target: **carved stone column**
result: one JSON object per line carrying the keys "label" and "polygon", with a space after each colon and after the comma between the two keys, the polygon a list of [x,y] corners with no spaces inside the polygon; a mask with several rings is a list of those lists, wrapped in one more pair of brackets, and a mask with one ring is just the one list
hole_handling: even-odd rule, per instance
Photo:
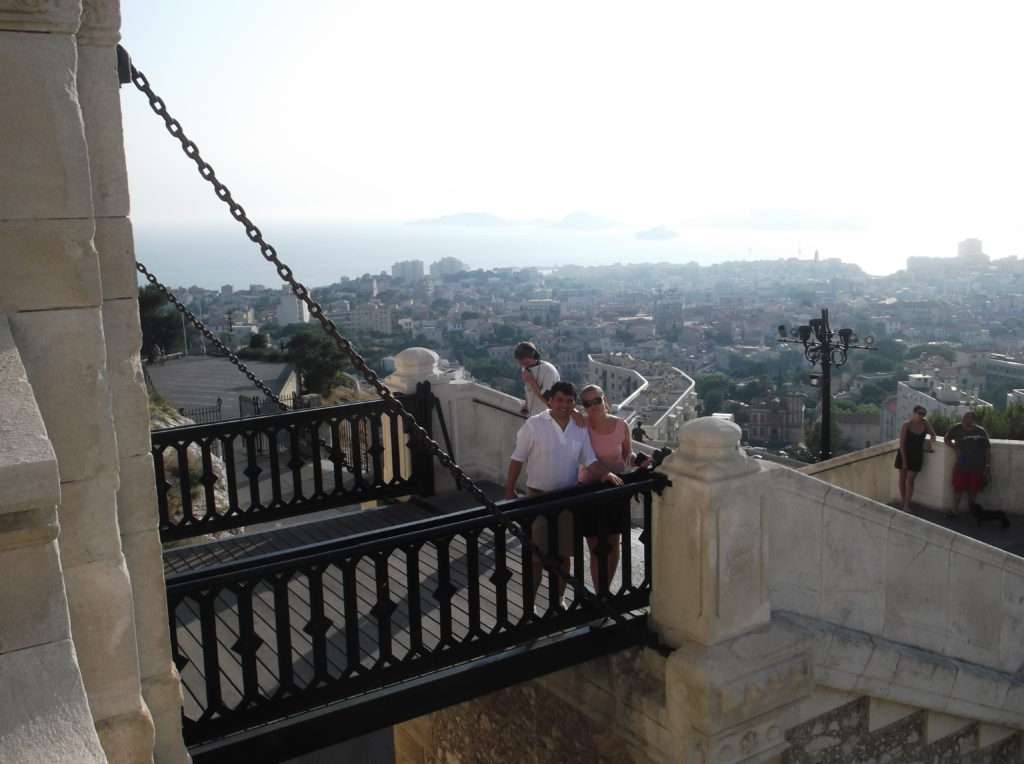
{"label": "carved stone column", "polygon": [[75,0],[0,0],[0,125],[0,261],[5,269],[0,281],[0,311],[8,312],[11,332],[55,452],[61,488],[59,546],[73,642],[93,721],[109,761],[147,761],[152,755],[152,724],[141,697],[131,586],[119,536],[116,496],[119,468],[105,340],[99,260],[93,241],[96,232],[90,167],[77,80],[80,64],[75,35],[80,25],[81,3]]}
{"label": "carved stone column", "polygon": [[77,83],[88,149],[102,292],[102,317],[120,481],[117,491],[118,521],[121,545],[131,581],[132,602],[134,607],[137,660],[143,698],[156,728],[154,755],[157,762],[182,762],[188,759],[181,737],[181,686],[170,652],[166,599],[149,436],[148,401],[140,360],[141,334],[139,322],[133,239],[129,215],[129,200],[115,48],[120,38],[119,0],[84,0],[81,26],[77,34],[79,59]]}
{"label": "carved stone column", "polygon": [[768,488],[764,468],[739,450],[740,428],[729,421],[708,417],[690,421],[680,429],[680,449],[661,465],[673,483],[654,504],[654,573],[651,620],[661,642],[675,649],[665,663],[666,704],[673,729],[685,740],[686,761],[723,763],[775,761],[786,747],[782,732],[792,723],[798,701],[813,690],[813,660],[810,641],[802,632],[772,620],[767,591],[763,492]]}

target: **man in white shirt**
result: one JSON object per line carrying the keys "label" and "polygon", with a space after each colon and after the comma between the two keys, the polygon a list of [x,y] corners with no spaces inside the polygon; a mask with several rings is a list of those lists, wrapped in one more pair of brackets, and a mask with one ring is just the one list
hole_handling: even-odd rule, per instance
{"label": "man in white shirt", "polygon": [[532,342],[519,342],[514,351],[514,356],[521,369],[521,376],[524,383],[525,398],[522,413],[531,416],[541,413],[547,409],[547,403],[544,396],[556,382],[560,380],[559,372],[554,365],[541,359],[538,349]]}
{"label": "man in white shirt", "polygon": [[[509,464],[505,493],[507,499],[516,498],[515,487],[523,467],[527,467],[527,492],[531,497],[577,485],[580,464],[591,471],[591,477],[621,486],[622,480],[616,475],[607,471],[597,459],[592,447],[587,429],[577,424],[572,417],[577,393],[572,383],[559,381],[552,385],[547,406],[543,412],[529,418],[518,432],[516,446]],[[563,574],[558,585],[559,598],[564,591],[569,572],[573,546],[573,524],[571,511],[562,511],[558,518],[558,547]],[[546,518],[537,518],[532,525],[531,541],[547,555],[548,549],[548,531]],[[535,553],[533,559],[533,593],[539,587],[543,565]]]}

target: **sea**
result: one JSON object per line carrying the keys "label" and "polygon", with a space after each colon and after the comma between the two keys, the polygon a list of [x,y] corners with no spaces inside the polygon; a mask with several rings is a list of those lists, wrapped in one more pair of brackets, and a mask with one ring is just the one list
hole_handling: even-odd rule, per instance
{"label": "sea", "polygon": [[[306,286],[325,286],[342,278],[390,270],[392,263],[416,258],[427,264],[446,256],[458,257],[471,269],[510,267],[535,267],[547,270],[564,265],[594,265],[698,262],[701,266],[726,261],[813,257],[814,253],[859,264],[870,273],[887,273],[904,266],[881,253],[870,235],[861,231],[765,231],[689,228],[680,230],[675,238],[640,238],[638,229],[623,227],[594,230],[560,229],[554,226],[524,225],[482,227],[403,223],[287,222],[261,224],[262,234]],[[197,286],[214,289],[228,283],[239,289],[256,283],[270,287],[280,283],[277,274],[238,224],[228,219],[224,224],[192,225],[135,224],[136,258],[169,286]]]}

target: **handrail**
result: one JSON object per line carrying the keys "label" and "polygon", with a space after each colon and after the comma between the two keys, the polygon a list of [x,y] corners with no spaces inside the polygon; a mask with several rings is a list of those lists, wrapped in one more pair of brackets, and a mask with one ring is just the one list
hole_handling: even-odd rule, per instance
{"label": "handrail", "polygon": [[[398,421],[382,399],[283,412],[205,424],[180,426],[151,433],[161,540],[166,542],[371,500],[395,499],[413,494],[433,494],[433,470],[418,444],[404,440]],[[430,411],[432,393],[419,387],[416,393],[398,397],[421,418]]]}
{"label": "handrail", "polygon": [[476,398],[471,398],[472,402],[501,412],[524,420],[528,418],[528,417],[520,412],[514,412],[492,403]]}
{"label": "handrail", "polygon": [[[486,508],[478,506],[446,514],[344,537],[271,552],[204,568],[170,575],[166,578],[168,594],[176,594],[193,589],[197,586],[220,586],[234,583],[237,579],[269,575],[286,568],[322,563],[343,552],[347,556],[365,556],[384,548],[392,548],[489,526],[496,521]],[[600,503],[650,490],[660,493],[668,484],[667,476],[653,472],[636,472],[643,478],[630,480],[620,487],[597,484],[580,486],[535,497],[525,497],[499,502],[504,517],[511,521],[535,514],[538,506],[554,504],[563,510],[587,503]]]}
{"label": "handrail", "polygon": [[[632,621],[650,602],[653,579],[653,495],[669,483],[665,475],[644,471],[628,475],[625,486],[588,486],[506,502],[497,518],[484,506],[317,544],[312,544],[168,578],[167,599],[171,633],[171,654],[186,688],[182,725],[187,745],[203,744],[331,704],[357,703],[366,693],[441,676],[454,666],[505,660],[510,649],[530,648],[614,613],[615,629]],[[613,514],[629,510],[633,496],[640,501],[642,533],[630,523],[621,545],[621,565],[610,569],[608,556],[598,554],[595,574],[584,562],[585,532],[603,537]],[[532,524],[547,519],[551,554],[562,547],[559,536],[563,512],[571,517],[572,570],[565,578],[570,587],[562,592],[555,576],[541,572],[542,560],[529,542]],[[642,628],[632,627],[631,644],[647,644],[651,636]],[[583,633],[600,643],[607,638],[608,628]],[[593,531],[581,525],[587,517],[597,521]],[[603,504],[609,512],[592,515]]]}

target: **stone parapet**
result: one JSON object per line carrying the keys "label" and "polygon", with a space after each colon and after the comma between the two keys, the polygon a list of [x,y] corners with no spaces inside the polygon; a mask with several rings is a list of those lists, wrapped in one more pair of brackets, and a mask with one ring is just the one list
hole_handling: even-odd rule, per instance
{"label": "stone parapet", "polygon": [[778,619],[794,628],[803,630],[813,640],[816,682],[821,686],[936,712],[941,712],[984,723],[1024,730],[1024,681],[1019,674],[996,671],[851,629],[789,613],[779,612]]}
{"label": "stone parapet", "polygon": [[774,607],[996,670],[1014,673],[1024,668],[1024,560],[954,532],[786,468],[774,467],[765,500],[770,596]]}
{"label": "stone parapet", "polygon": [[57,460],[5,313],[0,313],[0,472],[0,613],[5,614],[0,620],[0,761],[35,763],[106,761],[91,717],[71,635],[65,584],[56,542],[59,529],[55,508],[61,497]]}

